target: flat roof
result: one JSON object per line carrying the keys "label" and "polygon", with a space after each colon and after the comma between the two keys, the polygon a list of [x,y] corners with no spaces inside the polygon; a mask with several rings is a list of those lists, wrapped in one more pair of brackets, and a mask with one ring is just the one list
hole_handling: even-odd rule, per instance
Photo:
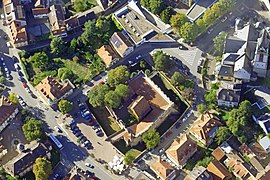
{"label": "flat roof", "polygon": [[207,9],[218,0],[199,0],[198,2],[194,3],[194,4],[189,10],[187,13],[187,17],[192,21],[196,21],[206,10]]}

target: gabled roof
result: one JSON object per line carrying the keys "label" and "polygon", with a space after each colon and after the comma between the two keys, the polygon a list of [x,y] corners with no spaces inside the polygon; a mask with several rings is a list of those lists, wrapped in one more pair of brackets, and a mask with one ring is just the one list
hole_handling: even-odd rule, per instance
{"label": "gabled roof", "polygon": [[215,158],[215,159],[219,161],[224,157],[225,157],[225,152],[219,147],[217,147],[212,153],[212,154]]}
{"label": "gabled roof", "polygon": [[17,108],[17,105],[11,102],[7,97],[3,96],[1,96],[0,99],[0,125],[1,125],[8,119],[10,115],[14,113],[14,112]]}
{"label": "gabled roof", "polygon": [[178,138],[175,139],[171,145],[166,151],[166,153],[169,157],[174,159],[175,162],[178,162],[178,164],[182,164],[182,161],[187,159],[185,158],[188,156],[189,156],[195,152],[193,151],[197,151],[197,144],[190,139],[185,133]]}
{"label": "gabled roof", "polygon": [[60,84],[55,78],[51,76],[48,76],[45,78],[35,87],[39,92],[41,94],[48,99],[53,100],[61,98],[64,95],[72,89],[73,89],[72,85],[69,81],[64,84]]}
{"label": "gabled roof", "polygon": [[240,48],[246,43],[245,41],[233,36],[227,36],[227,38],[225,44],[224,50],[224,54],[227,53],[237,53]]}
{"label": "gabled roof", "polygon": [[50,12],[48,16],[51,27],[52,32],[54,35],[64,33],[65,31],[66,26],[65,21],[65,15],[64,17],[65,12],[62,6],[58,4],[53,4],[55,5],[50,6]]}
{"label": "gabled roof", "polygon": [[239,54],[235,54],[227,53],[223,55],[223,64],[229,63],[232,62],[234,63],[240,55]]}
{"label": "gabled roof", "polygon": [[250,22],[249,24],[245,26],[241,29],[240,29],[236,32],[234,33],[236,33],[236,37],[244,41],[257,41],[258,35],[258,33],[255,28]]}
{"label": "gabled roof", "polygon": [[216,160],[212,162],[211,161],[207,168],[208,172],[210,172],[212,174],[213,178],[213,180],[218,180],[229,179],[233,176],[232,175],[219,161]]}
{"label": "gabled roof", "polygon": [[154,171],[155,171],[156,174],[164,179],[165,179],[173,173],[175,172],[175,171],[168,162],[164,161],[162,161],[160,157],[154,162],[154,163],[150,165],[150,168]]}
{"label": "gabled roof", "polygon": [[221,100],[231,102],[235,102],[239,103],[240,99],[240,91],[236,91],[229,89],[220,89],[218,93],[218,99]]}
{"label": "gabled roof", "polygon": [[21,22],[16,20],[12,22],[9,26],[10,30],[11,30],[12,40],[14,43],[18,43],[27,41],[28,38],[27,37],[26,28],[21,25],[23,24],[19,23]]}
{"label": "gabled roof", "polygon": [[110,42],[119,54],[121,57],[125,53],[128,48],[133,47],[129,40],[120,32],[115,32],[110,39]]}
{"label": "gabled roof", "polygon": [[128,109],[134,114],[135,114],[138,119],[139,120],[140,120],[146,116],[152,109],[150,105],[144,96],[139,96],[129,105]]}
{"label": "gabled roof", "polygon": [[191,126],[190,132],[194,134],[198,134],[196,135],[201,138],[201,140],[205,143],[207,143],[210,138],[211,138],[213,134],[218,128],[218,127],[222,125],[222,123],[213,116],[213,114],[207,112],[199,116],[199,118],[194,122],[192,128]]}
{"label": "gabled roof", "polygon": [[111,47],[110,45],[104,45],[98,49],[97,52],[97,53],[99,56],[103,61],[107,68],[108,67],[109,67],[113,61],[114,60],[117,58],[118,59],[120,58],[116,52],[114,52],[114,51]]}
{"label": "gabled roof", "polygon": [[26,169],[32,166],[35,162],[37,158],[46,156],[49,150],[43,143],[36,143],[29,151],[25,152],[21,152],[4,166],[7,171],[12,173],[13,176],[17,176],[18,175]]}

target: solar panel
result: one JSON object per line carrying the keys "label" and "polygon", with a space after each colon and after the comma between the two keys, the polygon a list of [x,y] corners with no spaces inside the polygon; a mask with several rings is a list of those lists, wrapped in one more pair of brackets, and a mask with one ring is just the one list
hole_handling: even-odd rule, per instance
{"label": "solar panel", "polygon": [[111,39],[117,48],[121,46],[122,44],[122,43],[118,38],[118,36],[117,38],[114,34],[111,38]]}

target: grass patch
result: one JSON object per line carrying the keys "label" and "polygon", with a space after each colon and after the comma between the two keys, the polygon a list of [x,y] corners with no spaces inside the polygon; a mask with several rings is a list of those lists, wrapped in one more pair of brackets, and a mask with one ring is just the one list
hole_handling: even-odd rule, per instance
{"label": "grass patch", "polygon": [[121,129],[116,122],[116,120],[112,117],[111,117],[109,113],[106,109],[105,107],[101,107],[93,108],[91,105],[90,107],[91,111],[94,115],[99,123],[102,127],[106,134],[108,136],[116,132],[121,130]]}
{"label": "grass patch", "polygon": [[141,153],[142,152],[136,149],[130,149],[129,152],[135,156],[133,157],[138,157]]}
{"label": "grass patch", "polygon": [[86,67],[81,65],[81,64],[74,62],[70,60],[63,60],[63,62],[66,68],[67,68],[73,71],[73,72],[78,78],[79,79],[84,80],[82,81],[86,81],[90,79],[95,76],[91,73],[91,72],[89,68]]}

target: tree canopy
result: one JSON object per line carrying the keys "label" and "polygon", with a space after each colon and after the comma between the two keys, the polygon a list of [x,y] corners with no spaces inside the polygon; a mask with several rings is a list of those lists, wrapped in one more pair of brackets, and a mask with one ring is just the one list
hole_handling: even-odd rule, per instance
{"label": "tree canopy", "polygon": [[45,180],[49,179],[49,177],[53,172],[51,162],[49,161],[45,158],[37,158],[34,165],[33,166],[33,172],[35,176],[35,179],[40,180]]}
{"label": "tree canopy", "polygon": [[178,32],[181,27],[187,22],[189,21],[186,15],[184,14],[178,13],[174,15],[173,14],[170,20],[170,22],[171,26],[175,28],[176,32]]}
{"label": "tree canopy", "polygon": [[155,66],[156,69],[159,70],[165,71],[169,69],[170,67],[170,56],[165,53],[162,51],[158,51],[153,54],[153,59]]}
{"label": "tree canopy", "polygon": [[224,142],[228,137],[229,139],[230,134],[230,130],[226,127],[222,126],[221,128],[220,126],[216,132],[215,140],[219,146],[222,142]]}
{"label": "tree canopy", "polygon": [[72,110],[73,106],[73,103],[66,100],[61,100],[58,104],[59,110],[64,114],[68,113]]}
{"label": "tree canopy", "polygon": [[66,49],[65,43],[61,37],[53,37],[50,44],[51,53],[58,56],[59,55],[63,54],[65,51],[65,47]]}
{"label": "tree canopy", "polygon": [[45,135],[44,127],[43,126],[43,122],[39,120],[33,119],[35,118],[30,118],[30,119],[26,121],[26,122],[22,127],[22,129],[27,140],[30,141],[37,140],[41,140]]}
{"label": "tree canopy", "polygon": [[57,75],[59,79],[63,80],[68,79],[72,79],[74,76],[73,71],[65,67],[61,68],[58,69],[58,74]]}
{"label": "tree canopy", "polygon": [[198,32],[198,26],[196,24],[188,22],[187,22],[182,26],[181,26],[179,30],[179,35],[182,36],[180,37],[184,39],[184,41],[189,41],[193,42],[198,34],[199,30]]}
{"label": "tree canopy", "polygon": [[126,84],[128,82],[130,75],[130,73],[127,67],[128,66],[120,66],[116,67],[118,68],[113,69],[108,72],[108,76],[107,83],[111,86],[115,87],[120,84]]}
{"label": "tree canopy", "polygon": [[172,16],[173,10],[174,9],[170,6],[166,7],[161,13],[160,16],[161,20],[167,24],[170,23],[170,20]]}
{"label": "tree canopy", "polygon": [[180,72],[176,72],[172,75],[171,80],[172,85],[177,86],[181,85],[185,80],[184,76],[183,75],[182,76]]}
{"label": "tree canopy", "polygon": [[110,30],[111,26],[110,24],[111,22],[109,19],[104,16],[100,16],[97,20],[96,23],[96,27],[98,31],[102,32],[101,34],[108,32]]}
{"label": "tree canopy", "polygon": [[91,3],[94,1],[88,0],[75,0],[74,4],[73,6],[77,13],[78,12],[82,12],[92,8],[93,7],[95,6]]}
{"label": "tree canopy", "polygon": [[104,106],[104,98],[106,93],[107,95],[107,91],[108,93],[110,89],[106,84],[104,85],[99,85],[95,87],[90,91],[88,95],[89,97],[89,102],[93,107]]}
{"label": "tree canopy", "polygon": [[116,108],[120,106],[121,102],[121,96],[116,92],[111,90],[110,92],[109,90],[109,92],[105,94],[105,99],[104,99],[106,104],[110,107],[112,108]]}
{"label": "tree canopy", "polygon": [[140,151],[134,149],[130,149],[125,155],[124,159],[124,163],[127,165],[131,165],[135,159],[140,153]]}
{"label": "tree canopy", "polygon": [[127,85],[121,84],[120,84],[116,86],[115,91],[120,97],[127,97],[129,93],[129,89]]}
{"label": "tree canopy", "polygon": [[197,109],[200,114],[203,114],[207,109],[206,105],[204,104],[199,104],[198,106],[197,104]]}
{"label": "tree canopy", "polygon": [[146,145],[147,149],[151,149],[156,147],[160,142],[160,136],[158,132],[157,133],[155,129],[150,129],[152,130],[149,130],[143,134],[142,139],[143,141]]}
{"label": "tree canopy", "polygon": [[50,67],[49,62],[50,64],[49,59],[46,53],[44,52],[38,52],[36,53],[32,56],[29,59],[32,64],[33,64],[34,68],[40,68],[38,69],[43,70],[48,69],[49,65]]}
{"label": "tree canopy", "polygon": [[10,93],[8,97],[9,100],[13,103],[17,104],[18,103],[18,99],[15,93]]}
{"label": "tree canopy", "polygon": [[[84,45],[89,46],[95,47],[95,43],[98,42],[97,32],[95,21],[89,21],[91,20],[87,21],[84,25],[83,33],[81,35],[78,40],[79,40],[80,42],[81,40]],[[79,42],[78,44],[80,44]]]}
{"label": "tree canopy", "polygon": [[141,5],[145,7],[147,9],[154,14],[158,14],[162,11],[163,7],[163,0],[140,0]]}
{"label": "tree canopy", "polygon": [[216,52],[217,55],[219,56],[223,54],[223,52],[225,44],[226,36],[227,34],[224,32],[222,32],[219,36],[215,37],[213,41],[214,41],[214,45],[213,47]]}

